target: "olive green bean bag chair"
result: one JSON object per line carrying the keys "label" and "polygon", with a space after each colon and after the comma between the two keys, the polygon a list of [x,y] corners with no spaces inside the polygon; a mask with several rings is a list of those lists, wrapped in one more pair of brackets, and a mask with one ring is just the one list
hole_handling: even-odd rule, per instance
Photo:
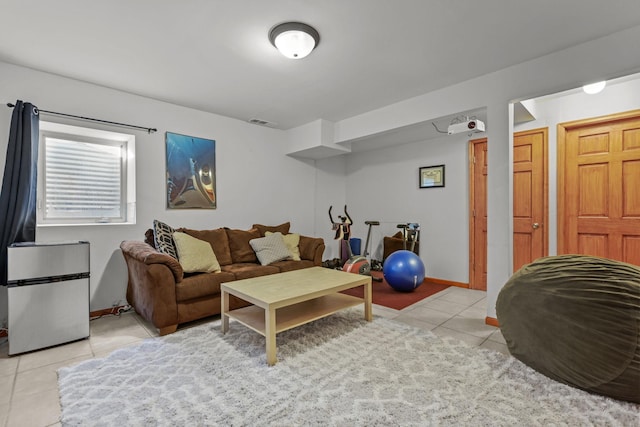
{"label": "olive green bean bag chair", "polygon": [[563,255],[542,258],[523,267],[512,276],[499,293],[496,304],[497,318],[511,354],[524,363],[554,380],[585,390],[623,400],[640,403],[640,267],[607,259],[580,255]]}

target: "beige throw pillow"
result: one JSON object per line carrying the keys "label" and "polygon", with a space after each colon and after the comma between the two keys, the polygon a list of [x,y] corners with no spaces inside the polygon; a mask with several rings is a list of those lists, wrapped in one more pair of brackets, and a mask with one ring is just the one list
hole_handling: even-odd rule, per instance
{"label": "beige throw pillow", "polygon": [[220,272],[221,268],[210,244],[205,241],[197,239],[185,233],[179,232],[174,232],[173,237],[177,251],[179,261],[184,271],[189,273],[200,272]]}
{"label": "beige throw pillow", "polygon": [[[296,261],[300,261],[301,259],[300,255],[299,246],[300,235],[295,233],[288,234],[282,235],[284,242],[292,256],[292,260]],[[265,237],[275,233],[269,231],[265,231]]]}

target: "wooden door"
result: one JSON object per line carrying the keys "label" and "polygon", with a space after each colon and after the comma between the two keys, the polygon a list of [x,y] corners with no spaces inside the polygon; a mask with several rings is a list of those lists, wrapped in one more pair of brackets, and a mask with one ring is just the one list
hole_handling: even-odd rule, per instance
{"label": "wooden door", "polygon": [[548,207],[547,158],[548,128],[537,129],[514,133],[513,150],[513,272],[517,271],[520,267],[548,254]]}
{"label": "wooden door", "polygon": [[487,284],[487,175],[488,171],[487,152],[487,138],[469,141],[470,179],[470,254],[469,258],[470,285],[470,289],[486,290]]}
{"label": "wooden door", "polygon": [[559,220],[558,241],[558,253],[575,253],[600,256],[640,265],[640,109],[630,112],[558,125],[558,154],[559,158],[558,191],[558,216]]}

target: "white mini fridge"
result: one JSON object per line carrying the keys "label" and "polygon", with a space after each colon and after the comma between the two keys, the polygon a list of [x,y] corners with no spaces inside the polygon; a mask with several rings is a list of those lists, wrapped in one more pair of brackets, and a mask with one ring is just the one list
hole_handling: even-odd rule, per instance
{"label": "white mini fridge", "polygon": [[73,242],[43,243],[37,242],[15,243],[8,247],[8,265],[7,276],[9,356],[82,339],[89,337],[89,308],[90,246],[88,241]]}

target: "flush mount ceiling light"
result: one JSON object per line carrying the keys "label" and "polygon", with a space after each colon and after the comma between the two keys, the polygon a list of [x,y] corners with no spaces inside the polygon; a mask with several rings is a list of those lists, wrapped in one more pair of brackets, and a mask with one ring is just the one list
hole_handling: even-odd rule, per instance
{"label": "flush mount ceiling light", "polygon": [[269,32],[269,40],[285,57],[293,59],[300,59],[306,57],[318,44],[320,40],[319,33],[312,27],[306,24],[298,22],[287,22],[274,26]]}
{"label": "flush mount ceiling light", "polygon": [[583,87],[583,91],[587,94],[596,94],[600,92],[604,89],[606,85],[606,81],[602,81],[591,84],[585,85]]}

